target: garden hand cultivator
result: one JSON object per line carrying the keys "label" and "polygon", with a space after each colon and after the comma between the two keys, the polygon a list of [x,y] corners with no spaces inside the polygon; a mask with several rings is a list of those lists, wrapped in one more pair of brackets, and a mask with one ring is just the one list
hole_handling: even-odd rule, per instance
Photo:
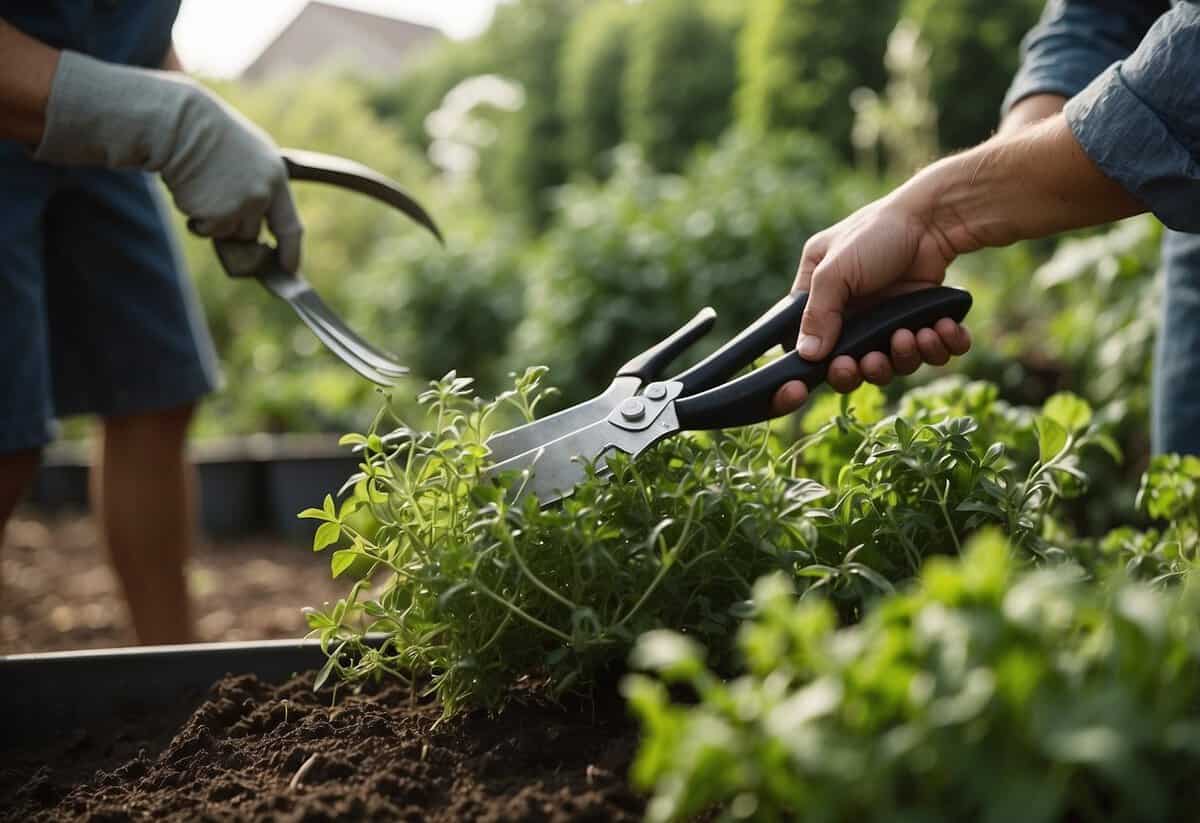
{"label": "garden hand cultivator", "polygon": [[[707,307],[672,335],[624,365],[608,388],[595,398],[545,418],[492,436],[487,442],[494,462],[487,475],[495,478],[507,472],[528,471],[530,475],[514,489],[517,498],[533,493],[543,507],[570,495],[576,485],[587,478],[589,464],[604,473],[607,456],[615,450],[636,457],[662,439],[679,432],[744,426],[771,419],[772,396],[787,382],[801,379],[811,391],[825,379],[830,362],[841,354],[860,358],[873,351],[889,349],[892,334],[901,328],[915,332],[947,317],[961,322],[973,302],[968,292],[948,287],[935,287],[891,298],[846,319],[840,339],[829,357],[819,362],[808,362],[793,350],[808,294],[800,293],[784,298],[738,335],[701,362],[666,381],[659,377],[670,362],[711,329],[717,314]],[[783,357],[736,379],[730,379],[777,344],[789,351]]]}
{"label": "garden hand cultivator", "polygon": [[[370,344],[347,326],[320,297],[302,275],[289,273],[280,264],[276,249],[269,245],[253,241],[215,240],[214,245],[221,264],[231,277],[251,277],[259,280],[268,291],[287,302],[327,348],[363,377],[380,385],[391,386],[408,371],[390,355]],[[394,183],[371,169],[344,158],[299,150],[285,150],[281,152],[291,180],[324,183],[367,195],[395,208],[428,230],[441,242],[442,236],[437,226],[424,208]]]}

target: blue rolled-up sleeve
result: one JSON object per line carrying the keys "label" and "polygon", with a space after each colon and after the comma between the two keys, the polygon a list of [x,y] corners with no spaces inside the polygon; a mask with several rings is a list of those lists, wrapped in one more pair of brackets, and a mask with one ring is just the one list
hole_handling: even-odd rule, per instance
{"label": "blue rolled-up sleeve", "polygon": [[1200,7],[1183,2],[1158,18],[1132,55],[1107,68],[1081,92],[1068,101],[1064,109],[1069,126],[1082,147],[1101,171],[1144,203],[1167,227],[1178,231],[1200,233]]}
{"label": "blue rolled-up sleeve", "polygon": [[1053,93],[1069,98],[1081,91],[1108,66],[1133,52],[1156,19],[1171,8],[1168,0],[1049,0],[1038,24],[1022,40],[1020,66],[1004,99],[1002,113],[1006,115],[1013,105],[1032,94]]}

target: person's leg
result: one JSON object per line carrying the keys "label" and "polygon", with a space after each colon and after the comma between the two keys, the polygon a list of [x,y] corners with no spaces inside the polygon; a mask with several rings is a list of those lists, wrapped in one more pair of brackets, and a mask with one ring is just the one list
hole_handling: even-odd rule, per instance
{"label": "person's leg", "polygon": [[61,414],[96,414],[103,422],[101,450],[93,474],[93,503],[113,565],[122,585],[140,643],[178,642],[190,639],[192,632],[184,568],[193,533],[192,485],[184,446],[194,404],[213,387],[216,372],[211,347],[190,293],[184,269],[156,201],[153,181],[141,174],[77,169],[48,209],[48,297],[56,407]]}
{"label": "person's leg", "polygon": [[124,590],[137,637],[142,644],[189,642],[193,637],[185,570],[194,532],[194,508],[192,467],[186,456],[186,436],[193,409],[189,406],[174,409],[106,418],[91,475],[92,508],[101,526],[110,557]]}
{"label": "person's leg", "polygon": [[1163,245],[1163,264],[1165,283],[1161,326],[1156,346],[1153,383],[1152,443],[1155,454],[1169,453],[1200,454],[1200,235],[1166,231]]}

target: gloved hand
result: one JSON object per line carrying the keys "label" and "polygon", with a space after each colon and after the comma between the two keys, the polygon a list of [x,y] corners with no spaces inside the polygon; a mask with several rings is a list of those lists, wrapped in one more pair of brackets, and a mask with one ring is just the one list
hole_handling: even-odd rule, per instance
{"label": "gloved hand", "polygon": [[277,241],[281,266],[293,273],[299,267],[302,226],[290,193],[286,168],[276,146],[264,132],[183,74],[114,65],[71,51],[62,51],[46,112],[44,136],[34,155],[37,160],[57,165],[137,168],[160,173],[180,210],[189,217],[189,227],[196,233],[214,238],[256,240],[264,218]]}

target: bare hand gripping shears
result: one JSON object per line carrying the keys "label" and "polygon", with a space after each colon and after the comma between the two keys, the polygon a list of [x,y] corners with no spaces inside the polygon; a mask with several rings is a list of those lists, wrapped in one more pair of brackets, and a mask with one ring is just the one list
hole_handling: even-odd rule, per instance
{"label": "bare hand gripping shears", "polygon": [[[706,307],[677,331],[624,365],[605,391],[592,399],[542,419],[494,435],[487,440],[493,462],[485,475],[494,479],[510,472],[529,472],[529,476],[515,488],[517,498],[534,494],[543,507],[568,496],[588,475],[588,464],[603,475],[608,456],[617,451],[635,458],[665,438],[682,431],[700,431],[744,426],[772,419],[772,400],[778,389],[791,380],[802,380],[811,391],[821,384],[833,359],[844,354],[859,359],[872,351],[888,351],[893,333],[901,328],[915,332],[947,317],[961,323],[973,303],[968,291],[939,286],[890,298],[846,319],[840,338],[829,357],[816,363],[806,360],[793,350],[808,294],[793,294],[778,302],[746,329],[699,363],[667,380],[659,378],[670,363],[712,328],[717,312]],[[739,377],[734,377],[778,344],[788,353],[765,366]]]}

